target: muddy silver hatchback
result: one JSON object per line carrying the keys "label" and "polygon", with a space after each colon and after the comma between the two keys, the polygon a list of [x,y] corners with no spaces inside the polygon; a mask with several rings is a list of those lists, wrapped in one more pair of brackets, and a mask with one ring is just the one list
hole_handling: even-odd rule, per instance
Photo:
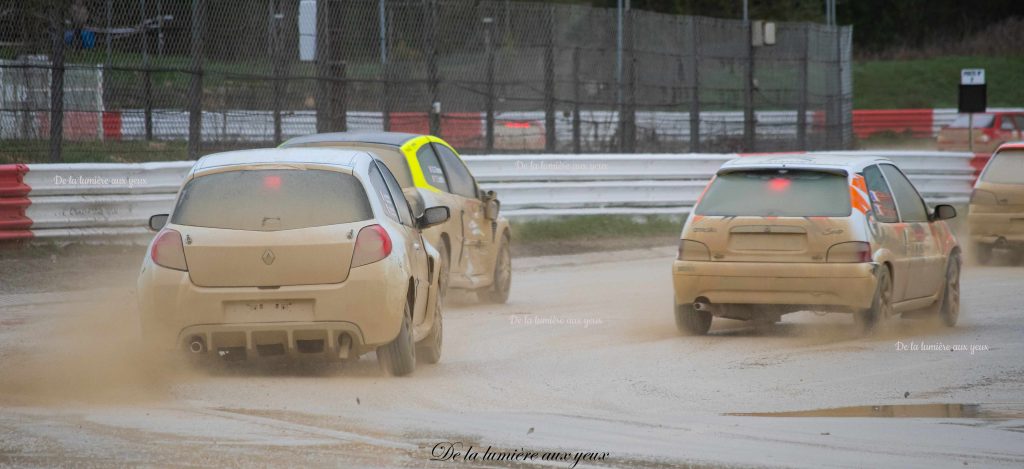
{"label": "muddy silver hatchback", "polygon": [[944,220],[956,216],[953,206],[939,204],[931,212],[908,178],[888,159],[853,156],[747,156],[727,162],[712,179],[684,226],[673,271],[675,298],[675,316],[678,328],[686,334],[704,334],[709,330],[713,316],[767,323],[778,322],[783,314],[805,310],[852,313],[861,329],[870,330],[883,320],[902,314],[932,314],[951,326],[956,323],[959,312],[960,247]]}

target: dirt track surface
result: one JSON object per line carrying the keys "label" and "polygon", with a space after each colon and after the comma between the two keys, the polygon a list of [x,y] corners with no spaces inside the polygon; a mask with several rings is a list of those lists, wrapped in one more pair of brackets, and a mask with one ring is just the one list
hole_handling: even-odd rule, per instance
{"label": "dirt track surface", "polygon": [[[875,337],[857,338],[848,315],[791,314],[772,330],[756,330],[743,323],[717,319],[708,337],[680,337],[673,323],[670,269],[674,247],[516,260],[511,301],[498,307],[453,299],[445,311],[445,347],[440,365],[419,367],[409,379],[383,376],[372,353],[349,365],[274,363],[201,370],[145,356],[135,341],[134,284],[136,252],[118,253],[101,265],[87,259],[50,259],[80,276],[94,266],[101,274],[75,280],[60,278],[15,287],[5,270],[0,295],[0,465],[33,466],[74,465],[240,466],[427,467],[572,467],[575,452],[609,453],[602,461],[584,461],[575,467],[747,466],[850,467],[1024,466],[1024,419],[731,417],[725,413],[803,410],[858,405],[941,403],[1014,404],[1024,403],[1024,315],[1019,300],[1024,268],[1015,266],[969,267],[964,270],[962,323],[953,330],[904,319]],[[570,461],[518,463],[482,459],[488,446],[494,451],[571,452]],[[479,452],[477,460],[429,461],[436,444],[456,441]],[[986,346],[978,351],[897,351],[897,343]]]}

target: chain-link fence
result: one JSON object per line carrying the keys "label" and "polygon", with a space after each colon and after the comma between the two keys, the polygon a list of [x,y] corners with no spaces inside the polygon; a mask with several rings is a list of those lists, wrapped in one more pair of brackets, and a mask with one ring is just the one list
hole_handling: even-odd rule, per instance
{"label": "chain-link fence", "polygon": [[759,151],[846,148],[852,144],[851,30],[817,24],[752,22],[597,8],[576,5],[477,0],[45,0],[2,0],[0,10],[0,161],[154,160],[193,157],[219,149],[269,146],[293,136],[325,131],[390,130],[438,134],[465,152],[604,152]]}

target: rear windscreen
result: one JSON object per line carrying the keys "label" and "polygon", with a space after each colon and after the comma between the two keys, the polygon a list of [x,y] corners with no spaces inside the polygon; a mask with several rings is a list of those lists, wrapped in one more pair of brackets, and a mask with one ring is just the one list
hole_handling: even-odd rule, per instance
{"label": "rear windscreen", "polygon": [[183,188],[173,214],[172,223],[189,226],[254,231],[277,231],[356,222],[372,218],[372,211],[360,180],[349,174],[324,170],[269,169],[220,172],[195,178]]}
{"label": "rear windscreen", "polygon": [[699,215],[720,216],[764,216],[797,217],[813,216],[832,217],[850,216],[851,210],[849,190],[846,175],[810,170],[780,169],[761,170],[757,169],[728,172],[717,176],[701,200],[694,213]]}
{"label": "rear windscreen", "polygon": [[990,114],[974,114],[973,119],[973,125],[970,121],[971,119],[968,114],[959,114],[954,121],[949,127],[952,128],[969,128],[972,124],[974,128],[987,128],[992,127],[994,120],[994,115]]}
{"label": "rear windscreen", "polygon": [[1024,150],[1006,150],[995,154],[982,175],[981,179],[986,182],[1008,184],[1024,184]]}

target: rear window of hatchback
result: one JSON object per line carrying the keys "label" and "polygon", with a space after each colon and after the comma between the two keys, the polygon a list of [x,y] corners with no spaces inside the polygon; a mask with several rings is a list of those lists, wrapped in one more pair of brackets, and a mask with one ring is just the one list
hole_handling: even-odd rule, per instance
{"label": "rear window of hatchback", "polygon": [[992,157],[992,161],[988,164],[981,177],[981,181],[1000,184],[1024,184],[1024,150],[1013,149],[1001,151],[997,153]]}
{"label": "rear window of hatchback", "polygon": [[694,211],[698,215],[712,216],[845,217],[851,214],[850,192],[846,173],[826,171],[798,169],[773,168],[735,170],[718,174]]}
{"label": "rear window of hatchback", "polygon": [[351,174],[325,170],[266,169],[221,172],[198,177],[186,183],[176,204],[171,222],[177,225],[251,231],[279,231],[357,222],[374,218],[362,183]]}

